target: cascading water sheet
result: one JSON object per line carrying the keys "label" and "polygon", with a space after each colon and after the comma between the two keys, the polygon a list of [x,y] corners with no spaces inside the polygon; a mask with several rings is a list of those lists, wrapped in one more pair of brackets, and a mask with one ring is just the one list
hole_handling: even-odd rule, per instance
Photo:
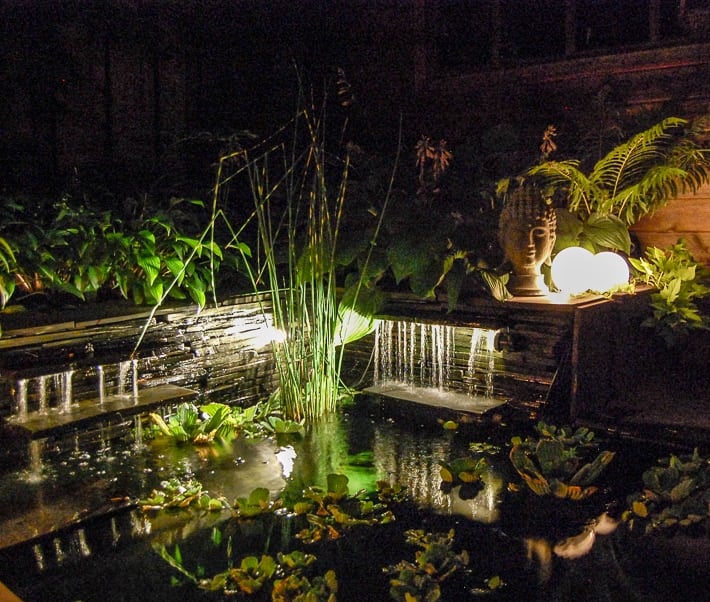
{"label": "cascading water sheet", "polygon": [[[495,350],[496,330],[472,328],[470,345],[465,353],[457,350],[457,326],[389,320],[380,320],[375,333],[373,385],[365,389],[369,393],[455,410],[481,414],[506,403],[508,399],[496,394],[494,387],[496,364],[502,354]],[[453,376],[454,372],[459,375],[458,382]]]}

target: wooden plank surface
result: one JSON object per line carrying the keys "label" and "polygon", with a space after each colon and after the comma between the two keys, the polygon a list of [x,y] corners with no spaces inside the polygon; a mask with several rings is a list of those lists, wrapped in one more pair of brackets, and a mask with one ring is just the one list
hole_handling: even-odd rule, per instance
{"label": "wooden plank surface", "polygon": [[643,249],[652,246],[666,248],[674,244],[681,238],[685,239],[691,252],[697,261],[710,265],[710,184],[706,184],[693,194],[684,194],[675,199],[652,215],[646,216],[633,225],[630,229],[636,236]]}

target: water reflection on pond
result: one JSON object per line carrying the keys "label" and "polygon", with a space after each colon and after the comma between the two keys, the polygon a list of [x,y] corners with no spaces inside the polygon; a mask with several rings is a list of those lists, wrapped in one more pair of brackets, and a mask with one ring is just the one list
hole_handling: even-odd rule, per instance
{"label": "water reflection on pond", "polygon": [[[145,513],[125,507],[125,500],[143,498],[162,481],[174,477],[195,477],[211,495],[233,501],[259,487],[268,488],[273,498],[296,499],[308,485],[325,486],[329,473],[347,474],[350,494],[362,489],[375,491],[379,480],[405,485],[408,501],[399,505],[395,523],[354,529],[340,539],[313,548],[322,566],[335,568],[340,586],[338,600],[388,600],[389,578],[382,569],[414,555],[415,549],[403,541],[404,529],[456,533],[456,548],[468,550],[471,565],[442,585],[443,600],[469,600],[488,577],[499,576],[506,585],[488,595],[498,600],[683,600],[696,593],[692,580],[708,576],[690,569],[669,588],[653,563],[633,558],[634,543],[616,527],[614,502],[636,487],[640,471],[657,457],[656,449],[626,457],[611,470],[608,483],[593,499],[581,502],[538,497],[523,488],[512,492],[508,484],[519,480],[507,457],[511,435],[522,434],[521,427],[506,426],[499,420],[459,424],[457,429],[444,429],[435,410],[373,397],[360,397],[354,406],[309,428],[304,438],[290,437],[254,442],[239,438],[226,447],[177,446],[161,440],[144,442],[140,450],[132,443],[90,450],[76,449],[44,467],[42,479],[23,473],[3,475],[0,485],[0,519],[6,547],[14,529],[19,538],[27,528],[44,529],[70,522],[74,518],[99,514],[76,527],[24,545],[2,549],[1,579],[25,600],[166,600],[215,599],[189,584],[173,588],[170,583],[177,573],[152,550],[156,541],[172,547],[179,542],[186,561],[213,574],[226,569],[224,545],[217,550],[211,540],[215,526],[230,536],[235,553],[259,555],[294,546],[294,526],[286,515],[237,523],[226,513]],[[442,489],[441,464],[463,456],[486,457],[480,488],[464,495],[462,485]]]}

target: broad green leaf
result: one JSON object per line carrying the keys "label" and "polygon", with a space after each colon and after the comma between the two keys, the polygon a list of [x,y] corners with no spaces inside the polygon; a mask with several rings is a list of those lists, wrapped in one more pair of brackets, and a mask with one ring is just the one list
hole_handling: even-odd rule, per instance
{"label": "broad green leaf", "polygon": [[169,271],[173,277],[178,277],[178,285],[181,284],[184,277],[184,265],[183,261],[178,258],[174,257],[164,257],[163,260]]}
{"label": "broad green leaf", "polygon": [[146,280],[149,285],[153,283],[158,276],[161,264],[160,256],[142,254],[136,258],[138,265],[142,268],[146,275]]}
{"label": "broad green leaf", "polygon": [[583,234],[585,238],[594,244],[597,250],[604,249],[620,250],[627,254],[630,253],[631,245],[631,241],[628,229],[625,223],[614,215],[607,215],[591,214],[583,227]]}
{"label": "broad green leaf", "polygon": [[329,494],[335,494],[336,498],[339,498],[348,495],[348,485],[349,479],[346,475],[337,473],[331,473],[327,475],[327,489]]}

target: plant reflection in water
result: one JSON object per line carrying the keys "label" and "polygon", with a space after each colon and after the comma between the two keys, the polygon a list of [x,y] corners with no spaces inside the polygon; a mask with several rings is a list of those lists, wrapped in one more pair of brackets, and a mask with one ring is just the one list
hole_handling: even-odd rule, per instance
{"label": "plant reflection in water", "polygon": [[[145,600],[212,599],[175,567],[216,585],[230,567],[240,568],[239,581],[245,588],[259,566],[275,568],[272,575],[288,574],[277,567],[293,561],[294,552],[316,557],[278,587],[285,591],[299,582],[306,591],[337,592],[337,600],[387,599],[393,589],[401,594],[415,583],[440,593],[444,601],[486,590],[497,599],[553,599],[571,595],[580,600],[596,600],[605,591],[631,599],[672,599],[662,574],[634,557],[634,542],[618,521],[622,508],[617,504],[636,488],[638,475],[658,457],[656,449],[618,461],[628,450],[619,442],[604,440],[603,449],[613,449],[618,457],[598,479],[599,491],[582,500],[537,495],[527,488],[508,457],[514,437],[535,437],[534,429],[497,422],[461,423],[454,430],[442,427],[449,416],[433,409],[375,397],[359,397],[355,404],[306,428],[303,434],[280,434],[261,441],[237,438],[209,455],[190,445],[178,445],[158,439],[147,442],[144,452],[111,450],[112,462],[95,453],[81,471],[68,458],[65,474],[74,473],[67,484],[54,467],[41,484],[25,484],[27,508],[40,504],[38,489],[52,508],[70,507],[65,498],[80,499],[85,509],[120,494],[134,500],[148,497],[163,482],[190,478],[193,490],[172,483],[176,510],[113,509],[105,514],[105,545],[101,543],[102,519],[93,519],[28,544],[30,558],[42,557],[42,566],[23,561],[22,546],[3,550],[1,579],[27,601],[53,599],[118,600],[138,594]],[[439,555],[442,580],[416,579],[405,568],[430,554],[444,535],[454,562],[451,566]],[[673,584],[678,592],[689,594],[699,573],[689,570]],[[414,544],[406,532],[420,532]],[[261,586],[276,588],[274,580]],[[60,564],[54,550],[63,552]]]}

